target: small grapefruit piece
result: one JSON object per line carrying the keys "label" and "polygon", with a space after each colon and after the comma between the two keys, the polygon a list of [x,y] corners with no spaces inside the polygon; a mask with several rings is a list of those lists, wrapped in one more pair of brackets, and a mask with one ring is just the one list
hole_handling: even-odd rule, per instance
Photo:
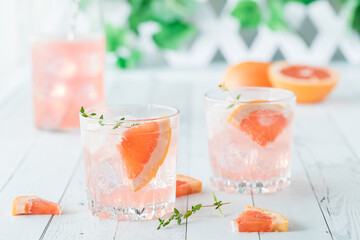
{"label": "small grapefruit piece", "polygon": [[14,216],[21,215],[60,215],[62,212],[61,206],[58,204],[43,199],[39,197],[34,195],[29,195],[31,196],[20,196],[16,197],[13,201],[12,215]]}
{"label": "small grapefruit piece", "polygon": [[252,140],[259,144],[260,146],[265,147],[269,142],[273,142],[276,138],[282,131],[287,123],[287,119],[282,115],[283,106],[276,104],[260,104],[268,101],[264,100],[256,100],[248,104],[242,105],[235,109],[229,116],[227,120],[229,124],[251,136]]}
{"label": "small grapefruit piece", "polygon": [[130,181],[132,190],[135,192],[139,190],[152,180],[156,175],[159,169],[166,157],[170,143],[172,133],[169,119],[165,119],[157,122],[147,122],[130,128],[123,133],[122,139],[121,143],[116,146],[121,156],[123,163],[123,173]]}
{"label": "small grapefruit piece", "polygon": [[321,67],[317,67],[305,65],[301,65],[291,64],[284,61],[274,62],[276,63],[271,64],[268,71],[271,83],[275,87],[289,90],[295,93],[297,97],[297,101],[305,103],[317,102],[323,100],[331,91],[338,81],[340,75],[334,70],[329,68]]}
{"label": "small grapefruit piece", "polygon": [[241,87],[252,86],[267,87],[271,87],[270,81],[268,75],[268,71],[269,63],[255,62],[244,62],[233,66],[230,66],[227,70],[222,80],[221,84],[228,88]]}
{"label": "small grapefruit piece", "polygon": [[271,211],[251,206],[247,206],[243,212],[239,215],[237,219],[236,219],[231,222],[233,231],[238,232],[286,232],[288,227],[288,220],[282,215],[278,213]]}
{"label": "small grapefruit piece", "polygon": [[194,193],[198,193],[202,191],[202,185],[201,181],[198,180],[184,175],[179,174],[177,175],[176,188],[176,197],[178,197]]}

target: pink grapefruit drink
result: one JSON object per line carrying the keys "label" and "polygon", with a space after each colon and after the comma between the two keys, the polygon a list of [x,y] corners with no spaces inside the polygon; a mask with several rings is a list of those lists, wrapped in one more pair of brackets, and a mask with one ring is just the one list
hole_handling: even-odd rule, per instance
{"label": "pink grapefruit drink", "polygon": [[113,107],[97,107],[86,109],[84,113],[80,112],[81,133],[84,151],[85,168],[87,179],[89,206],[92,213],[98,217],[129,221],[136,220],[147,220],[163,216],[172,212],[175,203],[176,185],[176,164],[177,156],[179,113],[177,109],[154,105],[125,105]]}
{"label": "pink grapefruit drink", "polygon": [[90,106],[102,104],[104,100],[103,78],[104,66],[105,42],[103,36],[76,36],[71,40],[65,37],[37,37],[32,40],[33,91],[35,125],[41,129],[64,130],[79,127],[78,111],[81,106]]}
{"label": "pink grapefruit drink", "polygon": [[206,94],[206,107],[208,131],[208,141],[210,160],[213,172],[212,182],[215,187],[229,192],[250,193],[259,193],[276,192],[290,184],[290,168],[292,137],[292,126],[295,101],[295,95],[289,91],[271,88],[248,87],[250,88],[238,88],[227,90],[220,89]]}

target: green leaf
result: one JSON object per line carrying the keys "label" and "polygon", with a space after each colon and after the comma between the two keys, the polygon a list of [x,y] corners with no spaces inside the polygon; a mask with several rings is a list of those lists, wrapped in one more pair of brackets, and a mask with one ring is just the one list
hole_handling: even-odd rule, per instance
{"label": "green leaf", "polygon": [[193,214],[191,213],[193,212],[189,211],[184,214],[184,218],[187,218],[191,216]]}
{"label": "green leaf", "polygon": [[217,200],[217,199],[214,192],[213,193],[213,198],[216,204]]}
{"label": "green leaf", "polygon": [[128,18],[128,21],[130,29],[136,33],[138,33],[138,26],[142,23],[151,20],[152,12],[151,3],[156,0],[128,0],[128,2],[131,7],[131,12]]}
{"label": "green leaf", "polygon": [[181,223],[181,218],[178,218],[177,220],[177,224],[180,225]]}
{"label": "green leaf", "polygon": [[201,209],[202,205],[203,204],[197,204],[196,206],[195,204],[195,208],[197,211]]}
{"label": "green leaf", "polygon": [[276,31],[283,30],[287,29],[287,24],[285,23],[284,16],[284,11],[285,3],[281,0],[268,0],[268,7],[270,14],[269,18],[267,20],[267,24],[270,29]]}
{"label": "green leaf", "polygon": [[142,58],[142,53],[138,50],[129,50],[130,52],[131,53],[127,56],[119,56],[118,54],[118,58],[116,63],[118,67],[125,69],[132,68],[139,64]]}
{"label": "green leaf", "polygon": [[231,104],[226,108],[229,109],[235,106],[234,102],[233,104]]}
{"label": "green leaf", "polygon": [[91,113],[90,116],[95,116],[97,114],[95,113]]}
{"label": "green leaf", "polygon": [[179,49],[182,45],[196,35],[196,30],[194,26],[190,24],[179,21],[176,21],[168,24],[162,24],[161,26],[161,30],[157,33],[153,35],[153,39],[156,44],[159,48],[166,49],[170,49],[174,50]]}
{"label": "green leaf", "polygon": [[106,47],[108,52],[114,52],[121,46],[126,46],[128,45],[127,40],[131,34],[130,30],[126,28],[118,27],[116,27],[110,24],[106,24],[105,26],[106,42]]}
{"label": "green leaf", "polygon": [[196,1],[192,0],[152,0],[151,3],[150,7],[151,11],[151,20],[161,23],[170,23],[179,20],[185,19],[189,16],[196,10],[197,6],[198,5]]}
{"label": "green leaf", "polygon": [[103,113],[100,117],[100,119],[103,119]]}
{"label": "green leaf", "polygon": [[359,2],[357,6],[354,9],[352,15],[351,20],[350,20],[352,28],[359,34],[360,34],[360,1],[357,2]]}
{"label": "green leaf", "polygon": [[85,111],[84,109],[82,105],[80,111],[82,113],[86,112]]}
{"label": "green leaf", "polygon": [[242,0],[238,2],[238,3],[231,13],[231,15],[237,19],[240,23],[242,28],[253,28],[258,26],[261,22],[261,12],[258,3],[252,0]]}
{"label": "green leaf", "polygon": [[175,208],[174,209],[174,213],[177,215],[179,215],[179,211]]}
{"label": "green leaf", "polygon": [[82,116],[85,117],[89,117],[87,114],[83,113],[82,112]]}
{"label": "green leaf", "polygon": [[241,96],[241,94],[240,94],[236,96],[236,100],[239,100]]}
{"label": "green leaf", "polygon": [[307,5],[312,4],[310,3],[314,2],[318,0],[289,0],[287,1],[299,2],[304,4]]}

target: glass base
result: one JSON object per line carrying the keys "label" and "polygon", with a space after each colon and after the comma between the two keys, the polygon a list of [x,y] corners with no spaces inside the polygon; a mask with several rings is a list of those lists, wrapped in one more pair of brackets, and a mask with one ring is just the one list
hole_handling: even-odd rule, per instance
{"label": "glass base", "polygon": [[286,177],[267,181],[248,182],[246,181],[238,182],[230,180],[223,179],[216,177],[212,177],[211,180],[213,186],[222,191],[233,193],[242,193],[249,194],[253,193],[258,194],[269,193],[273,193],[279,191],[284,188],[288,187],[290,184],[290,177]]}
{"label": "glass base", "polygon": [[99,207],[100,203],[96,204],[94,200],[89,200],[89,208],[94,216],[101,218],[110,219],[121,221],[130,221],[147,220],[151,220],[156,218],[160,218],[171,213],[175,206],[175,202],[163,203],[154,205],[138,207],[136,208],[130,207],[126,208],[116,207],[109,207],[105,206],[103,207]]}

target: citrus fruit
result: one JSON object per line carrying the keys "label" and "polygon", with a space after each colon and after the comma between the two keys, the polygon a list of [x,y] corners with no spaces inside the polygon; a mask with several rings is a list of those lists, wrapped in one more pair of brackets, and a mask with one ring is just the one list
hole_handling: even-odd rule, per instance
{"label": "citrus fruit", "polygon": [[123,173],[127,179],[129,179],[132,190],[135,192],[139,190],[152,180],[156,175],[159,169],[166,157],[170,143],[171,137],[171,128],[169,119],[165,119],[157,122],[147,122],[132,127],[128,129],[123,133],[121,143],[116,146],[121,156],[123,163]]}
{"label": "citrus fruit", "polygon": [[184,175],[179,174],[177,175],[176,188],[176,197],[184,196],[185,195],[194,193],[198,193],[202,191],[202,185],[201,181],[198,180]]}
{"label": "citrus fruit", "polygon": [[308,103],[321,101],[323,99],[328,95],[336,84],[339,78],[339,75],[336,71],[329,68],[309,66],[307,65],[300,65],[292,64],[282,61],[271,64],[268,71],[270,80],[274,88],[275,87],[290,90],[296,94],[298,102]]}
{"label": "citrus fruit", "polygon": [[58,204],[42,199],[37,196],[33,195],[28,195],[30,196],[20,196],[16,197],[13,201],[12,215],[14,216],[19,215],[60,215],[62,212],[61,206]]}
{"label": "citrus fruit", "polygon": [[256,100],[247,104],[241,105],[234,110],[228,117],[227,122],[236,128],[244,132],[251,137],[253,141],[254,141],[261,146],[264,147],[270,142],[273,142],[276,138],[283,130],[287,123],[287,119],[282,115],[283,107],[278,104],[264,104],[265,100]]}
{"label": "citrus fruit", "polygon": [[238,232],[286,232],[288,227],[288,220],[282,215],[278,213],[271,211],[251,206],[247,206],[243,212],[239,216],[239,217],[231,222],[232,224],[233,231]]}
{"label": "citrus fruit", "polygon": [[267,87],[271,87],[268,75],[268,71],[269,63],[253,62],[245,62],[232,66],[230,66],[227,70],[222,80],[222,85],[228,88],[238,87],[253,86]]}

